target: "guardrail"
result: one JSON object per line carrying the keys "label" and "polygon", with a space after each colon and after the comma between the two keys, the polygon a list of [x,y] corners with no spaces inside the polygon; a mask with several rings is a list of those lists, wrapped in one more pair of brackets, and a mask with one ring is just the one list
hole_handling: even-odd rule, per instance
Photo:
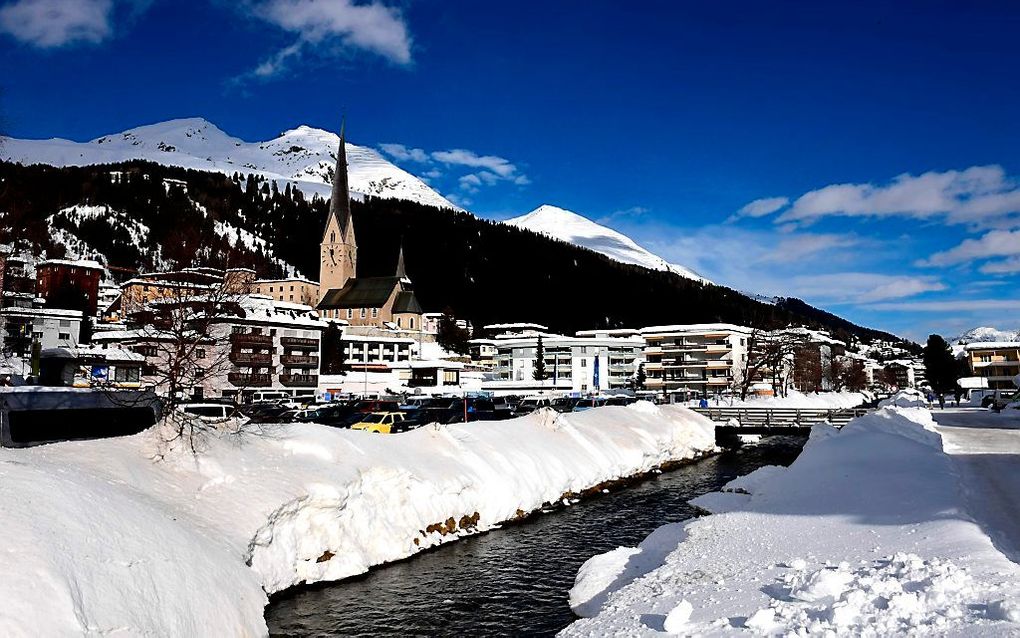
{"label": "guardrail", "polygon": [[776,427],[807,426],[827,422],[840,427],[854,418],[864,415],[872,410],[865,408],[765,408],[743,407],[710,407],[708,408],[692,408],[697,412],[718,423],[727,424],[736,419],[740,427]]}

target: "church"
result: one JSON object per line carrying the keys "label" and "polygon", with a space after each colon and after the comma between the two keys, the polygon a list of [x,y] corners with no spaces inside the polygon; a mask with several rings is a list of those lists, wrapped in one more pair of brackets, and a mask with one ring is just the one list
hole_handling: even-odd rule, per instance
{"label": "church", "polygon": [[320,260],[319,300],[317,309],[322,317],[346,320],[352,326],[364,326],[410,330],[422,330],[422,309],[415,296],[412,283],[406,272],[401,244],[394,276],[357,277],[357,245],[351,212],[344,130],[342,125],[329,211],[321,243]]}

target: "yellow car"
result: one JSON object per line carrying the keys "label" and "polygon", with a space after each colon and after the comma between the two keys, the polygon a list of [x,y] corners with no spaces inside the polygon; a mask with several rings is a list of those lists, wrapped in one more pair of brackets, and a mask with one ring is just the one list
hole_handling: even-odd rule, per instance
{"label": "yellow car", "polygon": [[368,432],[389,434],[403,431],[407,429],[403,424],[405,420],[405,414],[398,412],[374,412],[365,415],[361,420],[351,426],[351,430],[360,430]]}

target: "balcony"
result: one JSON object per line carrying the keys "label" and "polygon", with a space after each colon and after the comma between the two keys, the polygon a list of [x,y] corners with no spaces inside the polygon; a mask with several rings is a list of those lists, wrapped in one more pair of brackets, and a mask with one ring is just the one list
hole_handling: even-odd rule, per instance
{"label": "balcony", "polygon": [[312,355],[280,355],[280,363],[285,366],[298,367],[305,367],[318,368],[319,364],[319,357]]}
{"label": "balcony", "polygon": [[233,363],[239,365],[250,365],[267,366],[272,364],[272,355],[268,353],[248,353],[236,351],[229,352],[229,360]]}
{"label": "balcony", "polygon": [[248,373],[230,372],[227,376],[230,383],[236,386],[243,387],[268,387],[272,385],[271,375],[267,373]]}
{"label": "balcony", "polygon": [[282,346],[306,349],[318,349],[320,340],[312,338],[290,337],[281,337],[280,342]]}
{"label": "balcony", "polygon": [[230,338],[231,344],[238,345],[253,346],[272,347],[273,343],[272,337],[268,335],[245,333],[231,333]]}
{"label": "balcony", "polygon": [[292,387],[313,387],[317,385],[318,381],[318,375],[302,374],[280,374],[279,377],[280,383],[285,386]]}
{"label": "balcony", "polygon": [[722,369],[729,368],[731,364],[731,361],[719,360],[711,360],[707,362],[707,367],[711,369]]}
{"label": "balcony", "polygon": [[707,347],[707,352],[712,353],[728,352],[728,351],[732,350],[732,346],[728,344],[708,344]]}

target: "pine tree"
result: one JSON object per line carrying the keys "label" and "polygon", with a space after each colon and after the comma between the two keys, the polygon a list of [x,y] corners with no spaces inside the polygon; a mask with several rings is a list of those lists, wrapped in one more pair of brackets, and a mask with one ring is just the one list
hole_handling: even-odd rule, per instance
{"label": "pine tree", "polygon": [[636,372],[634,383],[634,390],[644,390],[646,385],[647,378],[644,363],[640,363]]}
{"label": "pine tree", "polygon": [[956,388],[958,367],[949,345],[942,336],[935,334],[929,336],[922,355],[927,379],[935,393],[941,395],[951,392]]}
{"label": "pine tree", "polygon": [[320,366],[323,374],[332,375],[346,374],[347,369],[342,340],[342,332],[335,322],[330,321],[322,336],[322,360]]}
{"label": "pine tree", "polygon": [[536,347],[536,357],[534,362],[533,379],[539,381],[544,381],[546,378],[546,374],[544,356],[544,349],[543,338],[539,334]]}
{"label": "pine tree", "polygon": [[470,352],[470,346],[469,341],[470,335],[467,330],[458,326],[456,321],[450,308],[446,308],[440,318],[437,331],[436,341],[444,350],[455,353],[465,355]]}

